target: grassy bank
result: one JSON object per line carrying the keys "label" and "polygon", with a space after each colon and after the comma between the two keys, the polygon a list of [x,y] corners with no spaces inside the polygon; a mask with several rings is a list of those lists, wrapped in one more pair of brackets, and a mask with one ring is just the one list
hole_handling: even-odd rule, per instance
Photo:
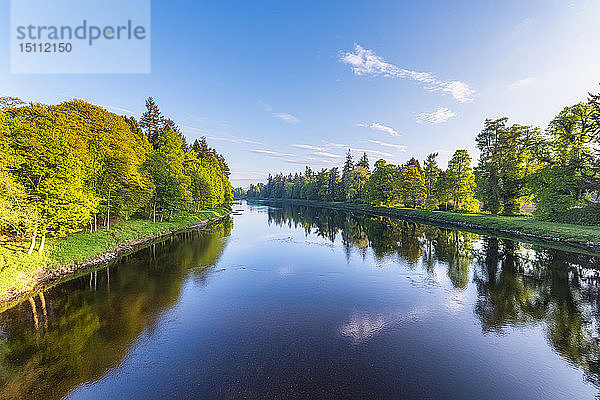
{"label": "grassy bank", "polygon": [[65,238],[49,238],[46,243],[45,254],[41,256],[35,253],[30,256],[26,254],[29,242],[18,242],[0,241],[0,301],[7,301],[22,293],[32,290],[39,281],[41,276],[55,273],[63,267],[75,265],[97,257],[103,254],[145,239],[156,237],[178,230],[195,225],[202,221],[225,214],[229,211],[225,207],[221,207],[196,213],[184,214],[167,221],[154,223],[146,219],[132,219],[111,225],[110,232],[99,228],[97,232],[78,233]]}
{"label": "grassy bank", "polygon": [[394,216],[401,218],[409,218],[429,222],[449,224],[487,231],[494,231],[506,233],[513,235],[529,237],[588,246],[598,248],[600,247],[600,228],[596,226],[586,226],[538,221],[529,216],[494,216],[482,213],[465,213],[438,211],[433,211],[395,207],[374,207],[362,204],[354,204],[339,202],[325,202],[288,199],[283,200],[277,199],[270,199],[266,202],[272,201],[277,203],[286,202],[305,205],[374,213],[379,215]]}

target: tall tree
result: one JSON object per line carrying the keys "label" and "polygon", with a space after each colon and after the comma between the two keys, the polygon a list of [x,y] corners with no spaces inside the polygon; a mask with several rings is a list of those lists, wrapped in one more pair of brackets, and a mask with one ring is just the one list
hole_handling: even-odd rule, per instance
{"label": "tall tree", "polygon": [[501,209],[501,185],[499,176],[500,174],[500,164],[503,160],[502,153],[502,147],[500,143],[501,132],[506,131],[506,123],[508,119],[507,117],[495,120],[486,119],[484,123],[484,128],[475,139],[480,152],[479,164],[475,170],[477,185],[479,199],[483,202],[483,208],[489,211],[494,215],[499,213]]}
{"label": "tall tree", "polygon": [[398,189],[398,172],[396,168],[393,164],[387,164],[385,160],[381,159],[376,162],[374,171],[365,187],[366,193],[366,197],[371,204],[389,206],[397,202],[399,196]]}
{"label": "tall tree", "polygon": [[15,150],[19,155],[17,165],[13,166],[14,175],[25,188],[29,200],[39,212],[41,240],[38,253],[43,254],[46,234],[51,231],[60,236],[79,230],[81,225],[89,221],[91,213],[97,208],[99,200],[87,184],[86,166],[90,162],[85,139],[89,135],[84,126],[78,125],[79,117],[72,109],[34,104],[27,107],[18,108],[11,120],[10,136]]}
{"label": "tall tree", "polygon": [[400,169],[400,195],[405,206],[415,208],[423,205],[427,194],[427,190],[425,182],[422,172],[418,166],[418,164],[413,162],[402,166]]}
{"label": "tall tree", "polygon": [[364,196],[364,190],[365,186],[369,180],[370,176],[369,171],[365,168],[361,166],[356,166],[350,174],[349,181],[348,190],[346,198],[347,201],[355,202],[361,200]]}
{"label": "tall tree", "polygon": [[507,117],[494,120],[486,119],[483,130],[476,137],[477,145],[481,152],[478,165],[475,170],[477,186],[477,195],[483,204],[483,208],[495,215],[501,212],[507,215],[518,214],[528,194],[527,187],[528,176],[536,169],[536,158],[540,155],[537,147],[540,140],[539,130],[533,127],[517,125],[507,126]]}
{"label": "tall tree", "polygon": [[147,138],[150,143],[154,146],[160,134],[163,130],[164,124],[164,118],[161,113],[157,105],[152,97],[148,97],[146,101],[146,111],[142,115],[139,124]]}
{"label": "tall tree", "polygon": [[441,171],[438,165],[437,158],[439,153],[430,153],[426,158],[424,165],[423,175],[425,183],[426,191],[426,207],[429,209],[437,209],[438,203],[436,185],[439,175]]}
{"label": "tall tree", "polygon": [[347,197],[348,192],[349,192],[351,172],[353,171],[354,167],[353,159],[349,148],[346,154],[346,159],[342,171],[342,180],[344,187],[344,197]]}
{"label": "tall tree", "polygon": [[[593,196],[594,187],[593,183],[597,178],[597,172],[594,167],[597,155],[594,142],[595,133],[594,112],[594,106],[589,103],[579,103],[572,106],[566,107],[551,121],[546,132],[548,136],[548,145],[550,150],[544,166],[532,178],[533,186],[537,188],[535,195],[537,203],[536,214],[541,219],[570,222],[574,220],[572,213],[578,213],[577,210],[594,203]],[[582,218],[593,217],[589,215]]]}
{"label": "tall tree", "polygon": [[455,210],[474,211],[477,207],[477,202],[475,198],[475,181],[471,165],[471,158],[465,149],[456,150],[448,164],[446,175],[446,179],[450,187],[450,192],[453,205]]}
{"label": "tall tree", "polygon": [[370,167],[368,157],[366,152],[363,152],[363,154],[357,165],[358,166],[365,168],[368,172],[370,171]]}

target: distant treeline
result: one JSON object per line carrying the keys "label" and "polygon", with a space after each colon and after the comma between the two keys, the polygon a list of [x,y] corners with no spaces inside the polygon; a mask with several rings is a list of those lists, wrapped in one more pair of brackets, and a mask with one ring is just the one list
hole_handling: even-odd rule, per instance
{"label": "distant treeline", "polygon": [[523,206],[529,203],[534,210],[534,216],[541,220],[592,225],[600,225],[600,94],[590,94],[588,101],[565,107],[550,123],[544,132],[538,127],[509,124],[507,118],[485,121],[483,128],[475,140],[481,153],[477,165],[473,169],[471,157],[465,149],[455,150],[445,170],[437,164],[438,153],[429,154],[423,162],[413,158],[403,165],[393,165],[380,158],[371,172],[366,152],[356,164],[349,149],[341,172],[337,167],[315,171],[306,166],[305,173],[269,175],[267,182],[250,186],[245,195],[249,198],[281,198],[323,201],[358,202],[382,206],[402,205],[406,207],[466,211],[484,210],[493,214],[514,215],[522,213]]}
{"label": "distant treeline", "polygon": [[115,217],[127,219],[134,213],[142,211],[155,221],[171,217],[175,212],[194,211],[231,203],[233,197],[229,177],[230,172],[225,159],[207,144],[205,138],[195,141],[190,147],[175,123],[162,115],[153,99],[147,98],[146,110],[138,122],[134,117],[121,116],[80,100],[68,101],[57,105],[27,104],[15,98],[0,98],[0,234],[31,238],[30,253],[34,250],[36,237],[43,239],[37,252],[42,253],[45,238],[48,233],[59,236],[80,230],[86,226],[95,231],[100,218],[110,230],[110,220]]}

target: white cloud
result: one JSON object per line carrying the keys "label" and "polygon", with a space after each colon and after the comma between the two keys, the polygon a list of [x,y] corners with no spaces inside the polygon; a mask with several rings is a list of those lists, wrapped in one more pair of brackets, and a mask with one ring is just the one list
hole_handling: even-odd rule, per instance
{"label": "white cloud", "polygon": [[526,77],[528,78],[521,79],[516,81],[509,85],[509,89],[514,90],[514,89],[518,89],[522,87],[528,86],[536,82],[536,78],[532,77]]}
{"label": "white cloud", "polygon": [[272,107],[268,104],[260,100],[258,100],[257,103],[267,111],[270,112],[272,111]]}
{"label": "white cloud", "polygon": [[[393,157],[393,154],[386,152],[376,150],[352,147],[346,144],[334,143],[328,143],[321,145],[297,144],[293,144],[290,146],[313,151],[310,155],[315,156],[337,159],[341,159],[345,157],[345,151],[349,150],[352,152],[365,152],[371,156],[388,157]],[[308,156],[302,159],[303,162],[320,162],[331,163],[334,161],[321,158],[317,158]],[[405,146],[389,144],[377,141],[370,141],[370,142],[381,145],[395,148],[401,151],[405,151]],[[335,154],[334,151],[340,151],[340,149],[344,149],[344,154]],[[300,159],[296,159],[295,161],[300,161]]]}
{"label": "white cloud", "polygon": [[359,153],[365,152],[370,155],[374,155],[382,157],[393,157],[393,155],[389,153],[375,150],[358,148],[350,148],[350,150],[356,152],[361,152]]}
{"label": "white cloud", "polygon": [[209,140],[222,141],[231,143],[244,144],[263,145],[264,143],[257,141],[241,137],[233,136],[214,136],[207,134],[207,131],[203,129],[191,126],[185,125],[180,125],[184,132],[189,131],[199,132],[203,136],[204,136]]}
{"label": "white cloud", "polygon": [[297,155],[289,153],[284,153],[263,149],[253,149],[250,151],[257,153],[271,155],[277,157],[294,157]]}
{"label": "white cloud", "polygon": [[385,132],[393,136],[399,136],[398,132],[391,127],[378,123],[372,123],[369,125],[362,123],[357,123],[356,126],[363,127]]}
{"label": "white cloud", "polygon": [[248,139],[235,137],[224,137],[206,136],[207,139],[210,140],[222,141],[231,143],[246,144],[251,144],[260,145],[265,144],[261,142]]}
{"label": "white cloud", "polygon": [[399,145],[387,143],[375,140],[367,140],[371,143],[377,144],[381,146],[394,148],[398,150],[403,152],[406,151],[407,147],[408,146],[403,145]]}
{"label": "white cloud", "polygon": [[260,100],[256,101],[263,109],[269,113],[274,117],[291,124],[299,123],[299,119],[295,116],[289,113],[278,112],[274,112],[272,107],[268,104]]}
{"label": "white cloud", "polygon": [[299,119],[293,115],[288,113],[273,113],[273,116],[286,122],[292,124],[299,122]]}
{"label": "white cloud", "polygon": [[108,105],[104,106],[104,107],[116,113],[122,113],[132,115],[137,115],[137,113],[136,112],[129,109],[116,106]]}
{"label": "white cloud", "polygon": [[393,64],[385,62],[383,58],[376,55],[372,50],[366,49],[355,43],[354,52],[347,52],[340,54],[340,60],[344,63],[349,64],[356,75],[381,75],[387,77],[405,79],[411,79],[424,84],[426,89],[432,91],[439,91],[449,93],[459,102],[471,102],[475,92],[466,84],[457,80],[449,81],[440,80],[434,75],[428,72],[421,72],[413,71],[401,68]]}
{"label": "white cloud", "polygon": [[321,151],[324,150],[324,147],[320,147],[311,145],[301,144],[293,144],[290,146],[294,147],[311,150]]}
{"label": "white cloud", "polygon": [[337,158],[343,158],[343,156],[334,154],[331,153],[318,151],[312,154],[320,156],[324,157]]}
{"label": "white cloud", "polygon": [[427,122],[425,123],[437,124],[444,123],[450,118],[455,116],[457,114],[447,108],[439,108],[435,111],[430,113],[422,113],[417,116],[417,122],[422,123]]}

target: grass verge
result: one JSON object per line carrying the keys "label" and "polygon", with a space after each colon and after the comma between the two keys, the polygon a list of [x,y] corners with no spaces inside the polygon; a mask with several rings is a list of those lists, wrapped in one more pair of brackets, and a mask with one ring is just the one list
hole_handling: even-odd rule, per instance
{"label": "grass verge", "polygon": [[104,253],[115,250],[119,247],[133,243],[137,240],[161,236],[176,230],[190,227],[210,218],[224,215],[229,211],[225,206],[195,213],[183,214],[173,218],[169,221],[159,222],[154,223],[146,219],[132,219],[114,224],[109,231],[102,229],[92,233],[86,232],[74,234],[65,238],[48,238],[45,247],[45,254],[41,256],[35,253],[30,256],[26,254],[30,242],[22,242],[0,241],[0,301],[5,301],[13,298],[17,294],[33,290],[37,282],[36,278],[46,271],[56,270],[63,266],[77,264],[97,257]]}

